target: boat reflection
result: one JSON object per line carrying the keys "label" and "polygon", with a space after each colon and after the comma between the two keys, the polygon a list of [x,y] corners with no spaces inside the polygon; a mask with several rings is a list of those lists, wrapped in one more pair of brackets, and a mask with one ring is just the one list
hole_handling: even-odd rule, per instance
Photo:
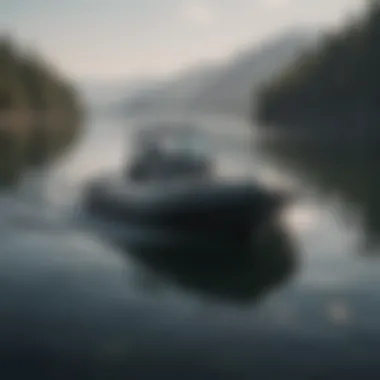
{"label": "boat reflection", "polygon": [[184,290],[189,290],[218,299],[237,302],[251,302],[258,299],[267,294],[271,290],[287,281],[295,271],[297,264],[295,248],[290,236],[283,227],[274,224],[259,237],[256,237],[250,248],[237,248],[233,251],[227,252],[221,252],[219,256],[217,250],[209,253],[203,250],[190,254],[180,249],[175,250],[159,249],[142,249],[127,252],[135,258],[146,267],[164,280],[178,286]]}

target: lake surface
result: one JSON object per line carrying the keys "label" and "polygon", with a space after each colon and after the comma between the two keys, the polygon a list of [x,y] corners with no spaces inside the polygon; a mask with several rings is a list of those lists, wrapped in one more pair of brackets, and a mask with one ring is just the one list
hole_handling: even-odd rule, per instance
{"label": "lake surface", "polygon": [[377,362],[380,343],[380,263],[377,253],[376,204],[375,167],[356,167],[357,160],[338,162],[326,159],[300,168],[295,164],[303,161],[301,156],[291,162],[289,154],[277,155],[262,151],[253,144],[247,126],[241,121],[212,117],[200,119],[213,134],[212,147],[220,156],[219,169],[224,176],[256,176],[274,186],[289,186],[299,194],[297,201],[281,217],[279,224],[262,236],[252,255],[236,252],[228,258],[203,260],[179,255],[167,257],[158,253],[146,256],[122,250],[77,217],[82,192],[85,182],[103,173],[120,170],[130,151],[127,138],[133,131],[132,120],[110,120],[99,118],[89,119],[85,135],[65,158],[52,167],[27,175],[19,187],[0,196],[0,342],[2,379],[37,378],[119,379],[123,378],[244,379],[334,379],[379,378],[380,366]]}

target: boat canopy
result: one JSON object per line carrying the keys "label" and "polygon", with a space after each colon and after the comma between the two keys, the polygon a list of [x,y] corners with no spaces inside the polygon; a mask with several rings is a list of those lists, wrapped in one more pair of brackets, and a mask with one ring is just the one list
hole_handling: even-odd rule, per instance
{"label": "boat canopy", "polygon": [[169,124],[153,124],[139,129],[135,141],[135,149],[140,152],[153,150],[168,154],[182,154],[194,156],[198,156],[207,154],[207,144],[208,136],[201,130],[195,126],[186,124],[182,125],[177,124],[173,125]]}

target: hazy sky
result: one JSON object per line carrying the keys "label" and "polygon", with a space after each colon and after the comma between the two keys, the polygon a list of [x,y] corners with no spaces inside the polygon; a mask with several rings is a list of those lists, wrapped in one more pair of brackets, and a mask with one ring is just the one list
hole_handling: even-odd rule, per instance
{"label": "hazy sky", "polygon": [[79,78],[124,78],[149,74],[153,75],[170,72],[202,60],[216,59],[248,44],[255,44],[267,36],[288,27],[300,24],[334,25],[346,18],[349,13],[356,14],[365,0],[0,0],[0,32],[9,31],[25,43],[31,44],[70,74]]}

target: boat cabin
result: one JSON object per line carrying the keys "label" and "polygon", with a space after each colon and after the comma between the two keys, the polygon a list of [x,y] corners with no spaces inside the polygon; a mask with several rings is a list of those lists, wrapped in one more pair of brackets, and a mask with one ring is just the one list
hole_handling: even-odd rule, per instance
{"label": "boat cabin", "polygon": [[128,173],[134,180],[162,179],[195,176],[203,176],[211,174],[211,154],[207,145],[208,136],[199,129],[191,125],[152,124],[154,125],[145,126],[138,130],[133,143],[134,151],[132,161],[128,169]]}

